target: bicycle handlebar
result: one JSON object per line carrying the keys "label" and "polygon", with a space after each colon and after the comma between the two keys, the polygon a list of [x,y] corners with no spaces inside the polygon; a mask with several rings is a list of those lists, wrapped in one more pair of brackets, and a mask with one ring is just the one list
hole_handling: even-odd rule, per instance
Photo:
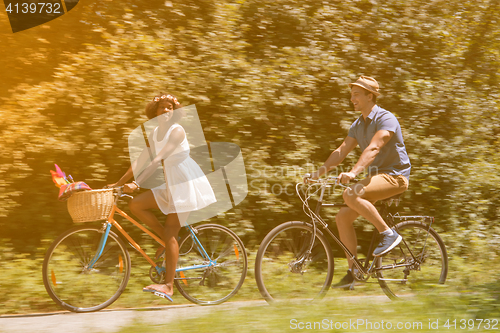
{"label": "bicycle handlebar", "polygon": [[120,198],[125,197],[133,198],[134,197],[128,194],[123,193],[123,190],[124,186],[108,187],[110,186],[106,185],[102,188],[105,189],[113,189],[115,194]]}
{"label": "bicycle handlebar", "polygon": [[[338,183],[339,177],[329,177],[321,179],[312,179],[310,178],[311,174],[307,173],[306,173],[303,178],[304,179],[304,183],[321,184],[328,185],[326,184],[331,184],[338,185],[342,187],[346,188],[349,186],[346,184]],[[353,180],[356,181],[358,180]]]}

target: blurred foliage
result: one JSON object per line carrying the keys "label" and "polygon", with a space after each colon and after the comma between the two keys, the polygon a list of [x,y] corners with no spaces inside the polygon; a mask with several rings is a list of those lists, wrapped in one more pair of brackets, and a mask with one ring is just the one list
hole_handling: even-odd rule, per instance
{"label": "blurred foliage", "polygon": [[[443,236],[451,256],[473,259],[486,254],[497,264],[500,241],[499,140],[500,50],[499,0],[457,1],[352,0],[340,2],[280,0],[194,1],[88,1],[82,1],[65,16],[34,29],[12,34],[5,14],[0,15],[1,52],[0,113],[2,118],[0,148],[0,237],[10,239],[15,249],[35,253],[42,239],[52,238],[72,225],[64,204],[57,201],[57,191],[49,176],[55,162],[76,180],[84,180],[94,189],[115,181],[128,169],[127,135],[145,120],[144,106],[159,90],[176,94],[184,105],[196,104],[207,140],[233,142],[241,146],[247,169],[250,193],[242,205],[212,220],[228,225],[241,235],[250,249],[256,246],[271,228],[284,221],[305,218],[293,187],[302,174],[319,166],[346,136],[349,125],[359,116],[350,105],[348,83],[362,75],[374,76],[380,83],[382,95],[378,103],[399,118],[412,164],[410,187],[403,200],[404,213],[435,215],[435,227]],[[344,170],[355,164],[359,150],[343,163]],[[334,211],[326,214],[333,221]],[[361,234],[364,241],[371,233]]]}

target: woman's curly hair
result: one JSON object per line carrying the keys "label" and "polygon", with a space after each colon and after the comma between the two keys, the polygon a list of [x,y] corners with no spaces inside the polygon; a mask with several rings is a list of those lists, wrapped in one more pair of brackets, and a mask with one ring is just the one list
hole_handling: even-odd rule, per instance
{"label": "woman's curly hair", "polygon": [[175,111],[176,110],[182,107],[175,96],[171,94],[160,93],[159,95],[154,97],[152,101],[147,104],[145,109],[145,113],[148,119],[152,119],[156,117],[157,113],[158,105],[161,100],[165,99],[172,104],[174,109],[174,114],[172,118],[174,122],[180,119],[183,115],[179,112]]}

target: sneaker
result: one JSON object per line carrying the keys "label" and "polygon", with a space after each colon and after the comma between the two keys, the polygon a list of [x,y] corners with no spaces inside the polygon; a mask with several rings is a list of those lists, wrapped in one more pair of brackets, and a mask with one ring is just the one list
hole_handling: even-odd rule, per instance
{"label": "sneaker", "polygon": [[375,250],[374,249],[373,255],[376,256],[380,256],[385,254],[391,250],[395,247],[401,242],[402,238],[394,229],[392,229],[393,233],[393,234],[389,236],[381,234],[381,238],[380,242]]}
{"label": "sneaker", "polygon": [[332,288],[342,288],[345,290],[355,289],[354,288],[354,278],[351,271],[349,270],[348,270],[346,275],[337,283],[333,285],[332,284]]}

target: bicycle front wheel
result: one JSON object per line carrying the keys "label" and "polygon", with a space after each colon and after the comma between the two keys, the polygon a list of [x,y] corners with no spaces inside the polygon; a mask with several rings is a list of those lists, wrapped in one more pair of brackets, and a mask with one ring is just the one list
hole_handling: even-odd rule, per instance
{"label": "bicycle front wheel", "polygon": [[313,243],[313,227],[309,224],[294,221],[281,224],[272,230],[264,239],[260,245],[256,258],[255,269],[255,277],[259,291],[269,304],[277,301],[310,300],[322,298],[330,287],[334,271],[334,261],[331,246],[323,235],[320,230],[316,229],[316,236]]}
{"label": "bicycle front wheel", "polygon": [[114,233],[110,231],[102,254],[90,269],[89,265],[97,252],[103,233],[102,228],[81,226],[68,230],[55,240],[48,250],[43,263],[43,281],[46,289],[51,298],[59,305],[68,310],[75,312],[89,312],[101,310],[116,301],[126,287],[130,274],[131,263],[129,254],[123,241]]}
{"label": "bicycle front wheel", "polygon": [[[179,255],[176,273],[174,282],[178,290],[185,298],[194,303],[202,305],[213,305],[223,303],[236,294],[244,282],[247,271],[247,255],[244,245],[237,235],[229,229],[223,226],[215,224],[205,224],[193,228],[195,234],[201,245],[196,242],[190,234],[185,235],[179,242]],[[211,259],[215,264],[210,264]]]}
{"label": "bicycle front wheel", "polygon": [[448,270],[448,261],[447,252],[443,241],[437,233],[425,223],[416,221],[405,221],[396,225],[396,229],[403,239],[400,244],[383,257],[379,258],[376,268],[380,286],[388,297],[392,299],[411,296],[420,293],[432,293],[437,286],[445,283]]}

